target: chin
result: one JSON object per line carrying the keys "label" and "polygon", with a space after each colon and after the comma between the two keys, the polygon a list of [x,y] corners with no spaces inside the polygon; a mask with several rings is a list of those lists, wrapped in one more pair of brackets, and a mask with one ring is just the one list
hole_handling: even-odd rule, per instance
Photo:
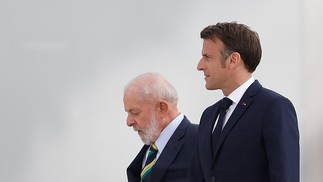
{"label": "chin", "polygon": [[208,90],[213,90],[213,88],[207,85],[205,85],[205,88]]}
{"label": "chin", "polygon": [[207,86],[206,85],[206,89],[209,90],[216,90],[218,89],[213,87]]}

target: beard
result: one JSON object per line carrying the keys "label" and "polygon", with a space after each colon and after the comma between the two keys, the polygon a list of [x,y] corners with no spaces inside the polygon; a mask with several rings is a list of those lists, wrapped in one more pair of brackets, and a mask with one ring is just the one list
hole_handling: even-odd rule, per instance
{"label": "beard", "polygon": [[140,131],[144,134],[140,135],[140,137],[141,139],[144,144],[149,145],[152,143],[156,140],[155,135],[158,130],[160,125],[156,119],[155,114],[153,113],[151,118],[151,122],[150,122],[148,127],[145,129],[138,128],[134,126],[133,129],[136,131]]}

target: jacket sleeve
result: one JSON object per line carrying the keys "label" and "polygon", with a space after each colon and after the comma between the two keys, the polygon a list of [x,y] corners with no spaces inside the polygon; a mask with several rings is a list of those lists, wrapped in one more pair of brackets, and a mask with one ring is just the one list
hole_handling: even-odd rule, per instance
{"label": "jacket sleeve", "polygon": [[205,182],[203,172],[199,155],[198,146],[199,141],[197,144],[194,149],[194,151],[192,155],[191,162],[189,170],[188,178],[188,182]]}
{"label": "jacket sleeve", "polygon": [[287,98],[281,97],[279,99],[275,99],[269,106],[263,122],[263,132],[265,148],[269,164],[269,168],[270,182],[299,182],[299,176],[300,166],[299,161],[300,157],[299,138],[299,133],[296,113],[294,108],[291,102]]}

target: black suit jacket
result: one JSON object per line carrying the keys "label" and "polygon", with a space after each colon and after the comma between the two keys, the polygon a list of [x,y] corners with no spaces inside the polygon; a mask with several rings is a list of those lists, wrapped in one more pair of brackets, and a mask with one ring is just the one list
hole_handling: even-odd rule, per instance
{"label": "black suit jacket", "polygon": [[192,163],[189,176],[189,182],[213,181],[220,182],[299,182],[299,135],[297,119],[295,110],[291,102],[286,98],[270,90],[263,88],[257,80],[247,90],[230,117],[221,134],[218,146],[213,155],[211,147],[211,136],[214,123],[218,114],[219,101],[205,110],[201,117],[197,147],[193,155]]}
{"label": "black suit jacket", "polygon": [[[165,147],[154,165],[151,172],[150,179],[151,182],[182,182],[187,181],[188,171],[189,166],[190,168],[190,159],[194,149],[196,142],[198,129],[198,125],[190,123],[188,119],[185,116],[184,118],[167,143]],[[149,147],[148,145],[144,145],[141,150],[132,162],[127,169],[127,176],[129,182],[140,182],[140,175],[142,167],[142,162],[147,150]]]}

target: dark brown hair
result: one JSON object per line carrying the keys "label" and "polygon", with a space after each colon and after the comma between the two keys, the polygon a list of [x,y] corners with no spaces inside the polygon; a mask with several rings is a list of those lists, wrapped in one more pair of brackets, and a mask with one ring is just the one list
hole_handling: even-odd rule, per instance
{"label": "dark brown hair", "polygon": [[215,40],[215,37],[223,42],[225,47],[222,53],[222,57],[224,60],[233,52],[238,52],[243,60],[246,68],[249,72],[254,72],[260,61],[262,53],[262,51],[258,34],[254,31],[253,31],[247,26],[243,24],[239,24],[235,22],[229,22],[231,23],[224,22],[226,23],[217,23],[216,25],[212,25],[208,26],[201,31],[200,35],[202,39],[210,39]]}

